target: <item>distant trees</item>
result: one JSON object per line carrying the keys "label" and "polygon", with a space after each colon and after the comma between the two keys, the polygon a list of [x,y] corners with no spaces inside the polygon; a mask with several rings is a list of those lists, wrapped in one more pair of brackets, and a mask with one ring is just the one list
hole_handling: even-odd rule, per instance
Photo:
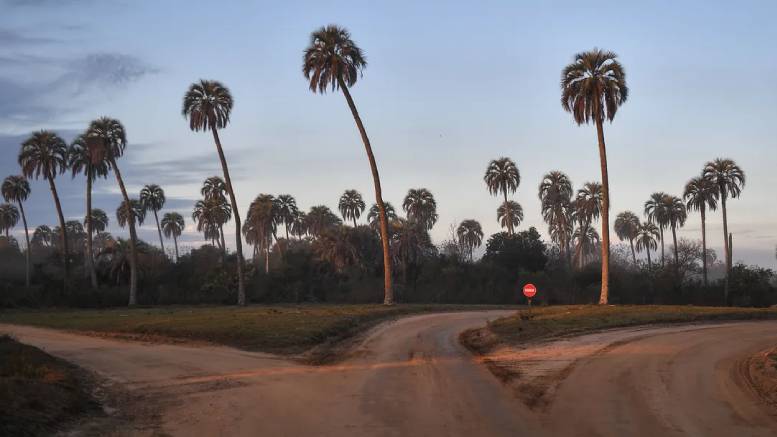
{"label": "distant trees", "polygon": [[473,253],[474,249],[479,247],[482,245],[483,233],[480,223],[472,219],[462,221],[456,231],[456,234],[460,243],[466,248],[471,262],[473,259]]}
{"label": "distant trees", "polygon": [[338,208],[344,220],[353,220],[353,226],[356,227],[356,220],[360,217],[366,206],[360,193],[355,190],[346,190],[340,198],[338,205]]}
{"label": "distant trees", "polygon": [[516,272],[520,270],[535,272],[543,269],[547,262],[546,247],[535,227],[511,235],[506,232],[493,234],[486,243],[486,252],[484,256],[484,260],[492,262]]}
{"label": "distant trees", "polygon": [[176,262],[179,260],[179,253],[178,249],[177,238],[180,237],[185,227],[184,218],[176,212],[165,213],[161,222],[162,231],[167,238],[173,237],[174,243]]}
{"label": "distant trees", "polygon": [[630,211],[625,211],[618,214],[614,223],[614,229],[618,237],[621,241],[625,240],[629,241],[633,261],[635,266],[637,265],[634,243],[634,239],[637,238],[641,224],[637,215]]}
{"label": "distant trees", "polygon": [[[514,201],[508,205],[508,193],[515,193],[520,183],[520,173],[515,163],[510,159],[506,157],[501,158],[490,161],[484,176],[484,181],[490,193],[496,196],[501,193],[504,197],[504,201],[498,210],[497,218],[502,227],[507,227],[509,235],[514,233],[514,227],[518,225],[522,219],[522,209],[518,203]],[[518,211],[520,211],[521,220],[515,220],[518,216]]]}
{"label": "distant trees", "polygon": [[417,224],[427,230],[431,230],[438,219],[436,200],[430,191],[424,188],[410,189],[405,197],[402,205],[403,209],[406,213],[408,220]]}
{"label": "distant trees", "polygon": [[717,207],[717,203],[719,192],[717,188],[712,181],[702,176],[692,178],[685,186],[683,197],[686,202],[686,208],[690,211],[699,211],[701,219],[702,239],[702,266],[703,282],[706,287],[708,285],[707,264],[706,223],[706,210],[714,211]]}
{"label": "distant trees", "polygon": [[162,236],[162,232],[158,217],[158,213],[163,207],[166,201],[164,190],[158,185],[154,184],[150,184],[143,187],[140,192],[140,202],[146,211],[152,211],[154,216],[155,222],[157,228],[160,244],[160,248],[164,254],[164,245]]}
{"label": "distant trees", "polygon": [[573,191],[572,184],[569,178],[565,173],[558,171],[552,171],[544,175],[540,184],[538,196],[541,202],[541,209],[544,221],[548,224],[549,233],[552,241],[556,242],[567,259],[567,264],[571,269],[571,255],[570,246],[574,225],[574,206],[572,201]]}
{"label": "distant trees", "polygon": [[16,202],[18,205],[24,228],[26,242],[27,248],[26,252],[25,273],[25,287],[29,289],[31,282],[30,239],[28,226],[23,204],[29,196],[31,191],[29,183],[22,175],[13,175],[5,178],[0,189],[3,197],[6,202]]}

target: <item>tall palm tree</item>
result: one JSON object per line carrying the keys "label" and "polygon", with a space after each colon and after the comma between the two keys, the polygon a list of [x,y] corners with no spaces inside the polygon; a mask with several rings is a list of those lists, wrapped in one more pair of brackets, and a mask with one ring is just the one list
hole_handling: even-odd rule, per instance
{"label": "tall palm tree", "polygon": [[604,119],[612,122],[619,107],[627,100],[628,94],[624,70],[614,53],[598,49],[577,54],[573,62],[564,68],[561,79],[562,96],[561,101],[563,108],[572,114],[577,125],[593,122],[596,126],[602,179],[602,283],[600,297],[600,304],[608,303],[609,283],[609,184],[605,141],[603,127]]}
{"label": "tall palm tree", "polygon": [[13,205],[9,203],[0,204],[0,232],[4,233],[7,239],[11,238],[9,234],[11,228],[15,227],[18,222],[19,218],[19,212],[17,208]]}
{"label": "tall palm tree", "polygon": [[404,199],[402,207],[405,212],[409,221],[414,222],[422,226],[427,231],[431,229],[438,219],[438,215],[436,211],[436,202],[431,192],[423,187],[416,189],[410,189]]}
{"label": "tall palm tree", "polygon": [[670,224],[668,214],[666,210],[666,204],[665,200],[668,195],[663,192],[656,192],[650,195],[649,200],[645,202],[644,209],[644,213],[650,223],[656,224],[660,232],[661,248],[661,262],[662,268],[665,264],[664,235],[663,236],[664,229],[668,228]]}
{"label": "tall palm tree", "polygon": [[497,210],[497,219],[501,226],[508,229],[512,236],[512,232],[511,230],[518,226],[522,221],[524,217],[522,207],[517,201],[505,201]]}
{"label": "tall palm tree", "polygon": [[591,257],[595,255],[596,251],[596,245],[600,242],[600,238],[597,232],[593,227],[590,222],[586,222],[580,224],[575,230],[573,234],[573,239],[575,243],[575,256],[581,269]]}
{"label": "tall palm tree", "polygon": [[140,200],[144,208],[153,212],[160,242],[162,253],[165,253],[162,235],[162,232],[158,217],[158,211],[162,209],[166,200],[163,189],[159,185],[153,184],[143,186],[140,192]]}
{"label": "tall palm tree", "polygon": [[707,163],[703,170],[703,177],[709,180],[716,185],[721,203],[722,214],[723,218],[724,243],[724,247],[726,263],[726,278],[724,290],[724,298],[728,304],[729,299],[729,282],[733,258],[730,243],[730,236],[728,232],[727,221],[727,206],[726,202],[728,198],[738,198],[745,184],[745,175],[743,170],[731,159],[718,158]]}
{"label": "tall palm tree", "polygon": [[[520,173],[515,163],[510,159],[506,157],[501,157],[490,162],[487,168],[484,176],[484,180],[490,193],[496,196],[502,193],[504,197],[504,203],[508,202],[507,193],[515,193],[520,183]],[[507,229],[510,234],[514,233],[511,227]]]}
{"label": "tall palm tree", "polygon": [[687,213],[684,205],[681,199],[675,196],[668,195],[664,198],[666,215],[669,222],[670,229],[672,230],[673,241],[674,261],[675,268],[677,268],[679,260],[678,257],[678,251],[676,233],[677,228],[683,226],[687,218]]}
{"label": "tall palm tree", "polygon": [[691,211],[699,211],[701,217],[702,239],[702,256],[703,280],[705,287],[708,285],[707,270],[706,227],[706,213],[707,209],[714,211],[717,207],[719,192],[718,188],[711,180],[706,178],[702,175],[691,179],[685,186],[683,197],[686,202],[686,208]]}
{"label": "tall palm tree", "polygon": [[[373,204],[368,211],[367,220],[370,227],[378,231],[380,230],[380,210],[377,204]],[[384,208],[387,217],[389,221],[393,221],[398,218],[394,206],[389,202],[384,202]]]}
{"label": "tall palm tree", "polygon": [[231,207],[224,197],[207,197],[196,202],[192,216],[192,218],[197,225],[197,230],[204,233],[206,239],[210,240],[223,251],[223,233],[220,231],[225,223],[227,223],[231,217],[232,213]]}
{"label": "tall palm tree", "polygon": [[179,254],[177,242],[177,238],[181,235],[185,227],[184,219],[181,214],[174,212],[164,214],[161,223],[162,231],[167,238],[173,237],[174,242],[176,263],[178,262]]}
{"label": "tall palm tree", "polygon": [[117,224],[124,229],[131,221],[141,226],[145,220],[146,210],[138,199],[130,199],[130,202],[122,201],[116,211]]}
{"label": "tall palm tree", "polygon": [[281,194],[276,197],[276,201],[278,220],[278,224],[283,223],[287,241],[289,238],[289,231],[299,211],[296,203],[296,199],[290,194]]}
{"label": "tall palm tree", "polygon": [[637,266],[636,255],[635,253],[634,240],[637,236],[640,226],[640,222],[637,215],[630,211],[625,211],[618,214],[614,223],[614,229],[618,237],[621,241],[628,240],[630,244],[634,265]]}
{"label": "tall palm tree", "polygon": [[[92,231],[95,233],[104,232],[107,228],[109,223],[109,219],[106,213],[102,209],[96,208],[91,209],[91,221]],[[86,225],[87,221],[90,217],[85,217],[84,224]]]}
{"label": "tall palm tree", "polygon": [[255,253],[259,251],[264,252],[265,264],[265,273],[269,273],[269,257],[272,244],[273,235],[275,234],[278,221],[277,208],[274,196],[267,194],[261,194],[250,204],[245,222],[242,229],[248,243],[254,245],[256,249]]}
{"label": "tall palm tree", "polygon": [[657,243],[656,241],[659,237],[659,229],[653,222],[645,222],[640,225],[636,238],[637,243],[636,248],[639,253],[643,250],[647,251],[647,256],[649,269],[652,269],[650,253],[651,250],[657,250]]}
{"label": "tall palm tree", "polygon": [[201,80],[200,82],[191,85],[184,97],[182,113],[189,121],[191,131],[204,131],[211,130],[219,157],[235,223],[236,229],[235,235],[236,241],[238,285],[238,305],[242,306],[246,304],[244,273],[244,263],[241,233],[241,222],[235,194],[224,152],[217,131],[227,126],[233,105],[233,99],[228,89],[220,83],[216,81]]}
{"label": "tall palm tree", "polygon": [[334,227],[342,223],[338,216],[331,211],[327,206],[319,205],[311,207],[306,216],[307,229],[309,234],[316,237],[320,236],[323,231],[329,228]]}
{"label": "tall palm tree", "polygon": [[461,222],[456,232],[460,242],[468,250],[470,261],[473,261],[473,253],[474,249],[482,245],[483,233],[480,223],[475,220],[469,219]]}
{"label": "tall palm tree", "polygon": [[551,171],[545,175],[539,186],[538,195],[541,202],[543,218],[548,224],[551,237],[566,255],[568,264],[571,269],[571,260],[570,245],[573,228],[572,221],[574,214],[572,200],[573,190],[571,181],[565,173],[558,171]]}
{"label": "tall palm tree", "polygon": [[334,91],[341,90],[350,109],[362,139],[369,162],[374,184],[376,201],[379,211],[380,228],[384,267],[384,304],[391,305],[395,302],[392,288],[391,259],[389,245],[389,224],[383,200],[379,172],[368,136],[349,90],[355,83],[368,63],[361,49],[355,44],[347,30],[330,24],[315,31],[310,36],[310,44],[304,53],[303,72],[309,83],[309,87],[312,92],[325,93],[328,88]]}
{"label": "tall palm tree", "polygon": [[[228,204],[226,189],[226,184],[222,178],[217,176],[212,176],[205,180],[201,189],[201,193],[206,201],[209,200],[213,200],[214,204],[217,203]],[[231,208],[230,212],[224,221],[218,225],[218,238],[220,238],[220,247],[222,251],[222,260],[226,253],[226,245],[224,237],[223,226],[225,224],[231,219]]]}
{"label": "tall palm tree", "polygon": [[344,220],[352,220],[354,228],[356,227],[356,220],[360,217],[366,206],[361,194],[355,190],[346,190],[340,198],[338,208]]}
{"label": "tall palm tree", "polygon": [[91,150],[87,143],[86,136],[83,134],[75,138],[70,147],[69,152],[69,165],[71,169],[73,178],[82,172],[86,177],[86,211],[85,222],[87,238],[86,245],[87,254],[85,258],[86,268],[90,278],[92,289],[98,289],[98,283],[94,263],[94,252],[92,239],[93,235],[92,210],[92,187],[95,180],[99,177],[106,178],[110,170],[108,162],[104,159],[97,159],[97,156],[92,156]]}
{"label": "tall palm tree", "polygon": [[68,250],[64,216],[54,180],[57,175],[66,172],[68,164],[68,150],[66,142],[54,132],[42,130],[32,134],[29,138],[22,143],[18,159],[23,174],[27,179],[43,177],[48,181],[57,211],[61,232],[60,239],[63,248],[64,282],[67,288],[69,273]]}
{"label": "tall palm tree", "polygon": [[582,224],[589,225],[598,219],[602,215],[603,195],[603,190],[602,185],[596,182],[586,182],[582,188],[578,190],[574,203],[574,207],[575,219]]}
{"label": "tall palm tree", "polygon": [[23,202],[27,200],[31,191],[29,183],[22,175],[13,175],[5,178],[0,190],[5,201],[10,202],[16,202],[19,208],[24,227],[26,243],[26,251],[25,284],[26,288],[30,288],[31,278],[30,243],[30,239],[26,216],[24,211]]}
{"label": "tall palm tree", "polygon": [[[114,173],[125,203],[131,204],[119,167],[116,160],[123,156],[127,143],[126,131],[124,127],[118,120],[107,117],[102,117],[91,122],[85,136],[95,162],[105,159]],[[134,216],[131,214],[127,216],[130,237],[129,245],[130,279],[129,306],[137,304],[137,283],[138,277],[137,268],[137,237]]]}

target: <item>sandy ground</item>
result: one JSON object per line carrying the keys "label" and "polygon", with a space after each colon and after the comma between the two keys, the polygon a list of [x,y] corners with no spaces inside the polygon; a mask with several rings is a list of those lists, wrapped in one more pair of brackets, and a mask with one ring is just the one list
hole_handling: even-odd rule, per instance
{"label": "sandy ground", "polygon": [[[777,436],[777,420],[742,381],[740,362],[756,352],[777,344],[777,322],[755,322],[684,327],[618,330],[535,345],[528,349],[500,351],[490,358],[501,365],[518,367],[520,375],[505,386],[459,344],[457,335],[466,329],[484,325],[487,320],[509,314],[505,310],[413,316],[378,326],[365,337],[348,360],[336,365],[317,367],[303,366],[272,355],[246,352],[224,347],[135,343],[19,326],[0,325],[0,330],[95,372],[139,397],[147,410],[158,412],[158,427],[117,430],[117,434],[195,436],[227,435],[234,436],[514,436],[526,435],[615,436],[630,435]],[[527,407],[526,396],[512,392],[522,386],[532,390],[541,387],[543,402]]]}

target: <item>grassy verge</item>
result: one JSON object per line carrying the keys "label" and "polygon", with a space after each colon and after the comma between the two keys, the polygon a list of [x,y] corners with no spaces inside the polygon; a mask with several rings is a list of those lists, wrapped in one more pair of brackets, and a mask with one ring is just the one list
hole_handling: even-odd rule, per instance
{"label": "grassy verge", "polygon": [[505,307],[461,305],[303,305],[299,306],[249,306],[244,308],[207,306],[201,307],[171,307],[95,310],[9,311],[0,314],[0,323],[13,323],[60,329],[110,334],[119,334],[148,339],[161,338],[204,341],[223,344],[247,350],[287,354],[297,354],[315,347],[343,341],[382,321],[400,316],[436,312],[481,309],[504,309]]}
{"label": "grassy verge", "polygon": [[6,336],[0,336],[0,415],[0,436],[26,436],[51,435],[62,429],[62,426],[82,415],[98,411],[98,407],[83,386],[83,378],[78,369],[33,347],[21,344]]}
{"label": "grassy verge", "polygon": [[462,342],[473,351],[485,354],[500,345],[519,345],[532,341],[556,337],[581,334],[604,329],[652,324],[684,323],[736,320],[777,319],[777,308],[745,308],[678,306],[613,306],[579,305],[577,306],[552,306],[531,309],[531,313],[525,310],[519,312],[512,316],[493,321],[486,327],[465,332],[462,336]]}

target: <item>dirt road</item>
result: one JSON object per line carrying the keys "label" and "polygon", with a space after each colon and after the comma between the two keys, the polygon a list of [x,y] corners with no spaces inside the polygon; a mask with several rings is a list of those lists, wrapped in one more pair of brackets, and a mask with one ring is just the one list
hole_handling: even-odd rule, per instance
{"label": "dirt road", "polygon": [[338,365],[319,367],[302,366],[271,355],[245,352],[223,347],[131,343],[26,327],[0,325],[0,332],[8,332],[22,340],[121,383],[161,414],[159,430],[133,429],[130,434],[266,436],[441,436],[614,435],[776,435],[777,423],[739,383],[736,368],[739,357],[777,343],[777,322],[743,323],[692,328],[679,331],[646,331],[620,344],[610,344],[618,337],[605,338],[597,350],[575,360],[566,380],[559,385],[551,402],[542,410],[530,409],[457,343],[459,332],[507,314],[504,310],[415,316],[382,325],[368,335],[350,359]]}

